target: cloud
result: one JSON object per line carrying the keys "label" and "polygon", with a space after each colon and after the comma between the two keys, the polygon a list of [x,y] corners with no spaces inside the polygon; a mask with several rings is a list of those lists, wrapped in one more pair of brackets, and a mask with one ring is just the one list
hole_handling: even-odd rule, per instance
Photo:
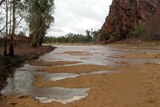
{"label": "cloud", "polygon": [[92,29],[96,30],[100,29],[105,20],[105,18],[107,15],[109,11],[109,7],[111,4],[112,0],[56,0],[55,3],[55,13],[52,15],[55,17],[55,21],[54,23],[48,31],[48,36],[57,36],[64,35],[70,32],[77,33],[85,34],[85,31],[88,29]]}

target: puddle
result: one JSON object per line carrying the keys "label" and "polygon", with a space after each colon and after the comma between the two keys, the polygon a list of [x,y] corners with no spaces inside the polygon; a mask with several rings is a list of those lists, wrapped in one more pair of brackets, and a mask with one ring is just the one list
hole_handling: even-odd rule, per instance
{"label": "puddle", "polygon": [[0,92],[4,95],[7,95],[13,93],[22,93],[22,94],[30,91],[31,87],[32,87],[32,83],[36,80],[34,78],[34,74],[33,70],[34,71],[39,68],[41,67],[30,66],[32,65],[26,64],[24,66],[16,70],[16,71],[13,76],[14,77],[9,77],[7,80],[7,84],[8,82],[7,86]]}
{"label": "puddle", "polygon": [[[64,104],[79,100],[86,97],[87,96],[90,89],[88,88],[68,88],[60,87],[44,88],[36,87],[31,84],[34,82],[35,82],[35,80],[34,76],[37,74],[39,75],[44,74],[40,72],[36,72],[37,69],[42,67],[37,67],[27,64],[24,65],[24,66],[16,70],[16,71],[13,76],[14,77],[9,77],[7,80],[8,83],[6,87],[1,91],[1,94],[6,96],[11,94],[15,94],[17,97],[26,96],[30,96],[39,101],[43,103],[50,103],[54,101],[54,102],[58,102]],[[55,81],[67,78],[73,78],[79,76],[78,74],[70,74],[64,73],[58,74],[51,74],[47,73],[45,74],[47,78],[45,79],[49,79],[49,78],[54,81]]]}
{"label": "puddle", "polygon": [[71,102],[79,100],[86,97],[87,95],[88,97],[88,93],[90,89],[88,88],[79,89],[73,88],[74,89],[67,88],[55,87],[53,88],[45,88],[36,90],[35,99],[36,99],[43,103],[50,103],[54,101],[57,102],[64,104],[71,103]]}
{"label": "puddle", "polygon": [[68,78],[75,78],[81,75],[101,74],[108,73],[112,71],[98,71],[94,72],[77,74],[71,73],[50,73],[40,72],[36,72],[37,69],[42,67],[38,67],[27,64],[24,65],[24,66],[16,70],[16,71],[13,76],[7,79],[8,85],[0,92],[4,95],[16,94],[18,96],[16,97],[25,96],[31,96],[35,99],[43,103],[59,102],[60,103],[64,104],[79,100],[86,97],[87,96],[90,89],[88,88],[81,88],[83,89],[77,88],[68,88],[60,87],[44,88],[36,87],[31,84],[36,81],[34,77],[36,75],[42,75],[44,76],[44,80],[50,80],[55,81],[62,80]]}
{"label": "puddle", "polygon": [[37,72],[37,74],[42,76],[45,78],[42,80],[47,80],[56,81],[65,79],[70,78],[75,78],[81,75],[77,74],[71,73],[51,73],[41,72]]}
{"label": "puddle", "polygon": [[95,75],[102,74],[115,73],[115,71],[111,71],[107,70],[108,71],[98,71],[83,73],[78,74],[70,73],[50,73],[42,72],[38,72],[37,75],[43,76],[43,79],[41,80],[46,81],[57,81],[66,79],[70,78],[74,78],[78,77],[82,75]]}
{"label": "puddle", "polygon": [[102,74],[113,73],[113,71],[96,71],[88,73],[89,74]]}

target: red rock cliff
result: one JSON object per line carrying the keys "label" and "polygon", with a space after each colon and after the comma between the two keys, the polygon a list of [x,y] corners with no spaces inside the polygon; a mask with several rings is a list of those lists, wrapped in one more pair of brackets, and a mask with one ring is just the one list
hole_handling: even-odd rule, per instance
{"label": "red rock cliff", "polygon": [[112,3],[111,7],[110,5],[110,10],[109,14],[106,18],[104,25],[102,27],[101,32],[108,32],[110,35],[110,40],[116,40],[125,39],[127,34],[131,31],[134,30],[135,25],[139,23],[138,22],[139,20],[148,21],[152,18],[157,11],[159,6],[159,0],[113,0]]}

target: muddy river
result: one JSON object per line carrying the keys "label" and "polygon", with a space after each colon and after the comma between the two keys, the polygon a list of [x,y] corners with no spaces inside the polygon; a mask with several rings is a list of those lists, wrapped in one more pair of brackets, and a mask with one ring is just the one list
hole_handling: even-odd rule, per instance
{"label": "muddy river", "polygon": [[[0,92],[5,96],[14,94],[18,97],[25,96],[30,96],[34,99],[42,103],[46,103],[57,102],[64,104],[80,100],[86,97],[87,96],[89,96],[89,92],[91,87],[82,88],[78,88],[56,87],[52,87],[48,88],[35,86],[32,84],[36,81],[35,76],[38,75],[42,75],[44,81],[57,81],[64,80],[68,78],[76,78],[82,75],[96,75],[108,73],[115,73],[118,71],[110,70],[100,70],[88,72],[76,73],[70,73],[66,72],[60,73],[44,72],[38,71],[39,69],[47,67],[45,66],[36,66],[32,65],[27,62],[21,68],[17,69],[13,76],[14,77],[10,77],[7,79],[8,85]],[[112,67],[121,65],[129,63],[149,63],[160,64],[160,59],[158,58],[146,58],[140,57],[136,58],[124,58],[123,56],[119,56],[119,55],[124,54],[129,55],[134,53],[139,55],[140,54],[151,55],[160,54],[158,49],[142,48],[143,49],[131,48],[118,48],[111,46],[56,46],[59,47],[55,50],[40,57],[37,61],[45,61],[49,62],[58,61],[76,61],[81,63],[71,64],[65,64],[62,66],[88,65],[112,66]],[[54,65],[57,66],[61,66],[63,65]]]}

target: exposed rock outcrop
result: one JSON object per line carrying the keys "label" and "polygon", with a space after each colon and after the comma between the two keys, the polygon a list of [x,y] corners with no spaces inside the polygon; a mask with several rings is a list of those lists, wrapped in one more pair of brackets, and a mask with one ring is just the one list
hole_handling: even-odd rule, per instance
{"label": "exposed rock outcrop", "polygon": [[108,32],[110,35],[110,40],[118,40],[125,39],[129,32],[133,30],[134,30],[135,25],[138,24],[139,20],[147,21],[147,22],[157,13],[159,5],[160,0],[113,0],[112,3],[111,7],[110,5],[110,10],[109,14],[106,18],[104,25],[102,27],[101,32]]}

